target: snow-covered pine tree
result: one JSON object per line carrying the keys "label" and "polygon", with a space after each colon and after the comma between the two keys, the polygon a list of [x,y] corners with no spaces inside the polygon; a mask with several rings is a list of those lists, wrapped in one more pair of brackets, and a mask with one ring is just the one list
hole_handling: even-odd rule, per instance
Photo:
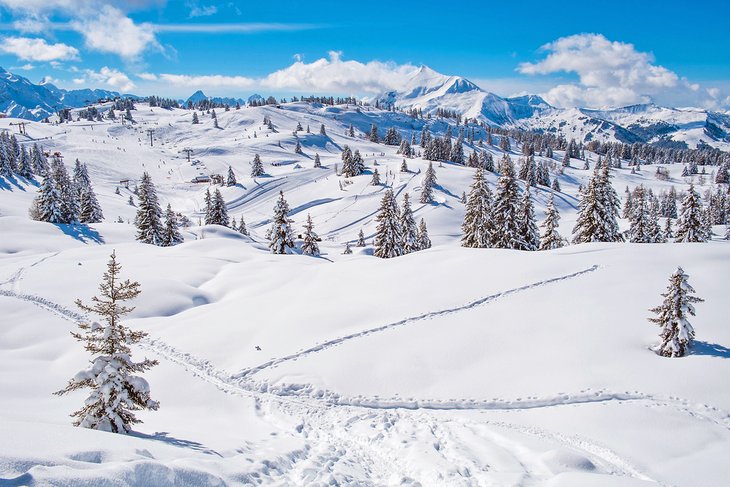
{"label": "snow-covered pine tree", "polygon": [[515,249],[521,248],[522,242],[520,232],[519,210],[520,206],[519,197],[519,188],[515,174],[514,166],[509,155],[505,154],[500,164],[500,175],[495,195],[494,204],[492,208],[492,217],[494,229],[491,235],[490,246],[498,248]]}
{"label": "snow-covered pine tree", "polygon": [[371,185],[375,186],[379,186],[381,184],[380,181],[380,176],[377,168],[375,168],[372,175]]}
{"label": "snow-covered pine tree", "polygon": [[138,208],[135,219],[135,224],[138,230],[136,238],[140,242],[156,245],[161,245],[162,241],[162,226],[161,219],[162,213],[154,185],[148,173],[144,172],[140,181],[139,188],[139,201]]}
{"label": "snow-covered pine tree", "polygon": [[284,197],[283,192],[280,192],[280,196],[274,208],[274,214],[272,220],[272,225],[267,232],[267,237],[270,241],[269,247],[272,253],[277,254],[286,254],[291,253],[294,247],[293,235],[290,225],[291,220],[288,218],[289,206]]}
{"label": "snow-covered pine tree", "polygon": [[557,175],[553,180],[551,186],[552,191],[561,192],[561,189],[559,181],[557,177]]}
{"label": "snow-covered pine tree", "polygon": [[323,124],[321,124],[320,129],[320,135],[325,136],[327,135],[325,125]]}
{"label": "snow-covered pine tree", "polygon": [[396,203],[392,189],[387,189],[381,202],[381,206],[376,219],[378,223],[376,231],[374,243],[375,247],[374,256],[382,258],[391,258],[403,255],[404,251],[401,245],[402,240],[398,207]]}
{"label": "snow-covered pine tree", "polygon": [[461,245],[465,247],[482,248],[489,247],[493,237],[494,229],[492,215],[492,195],[487,183],[483,176],[483,172],[482,168],[477,168],[466,203],[465,215],[462,227],[462,232]]}
{"label": "snow-covered pine tree", "polygon": [[405,255],[419,250],[417,239],[418,233],[417,225],[414,219],[410,203],[410,197],[408,193],[405,193],[400,214],[401,242],[401,246]]}
{"label": "snow-covered pine tree", "polygon": [[254,178],[259,177],[264,175],[264,170],[262,162],[259,154],[255,154],[252,162],[251,171],[251,177]]}
{"label": "snow-covered pine tree", "polygon": [[307,220],[304,226],[303,244],[301,248],[303,254],[307,255],[316,256],[320,256],[320,251],[317,242],[319,238],[314,230],[314,226],[310,214],[307,215]]}
{"label": "snow-covered pine tree", "polygon": [[688,282],[689,275],[685,274],[682,268],[678,267],[676,271],[671,275],[666,293],[662,293],[663,300],[662,304],[649,310],[657,316],[648,319],[662,328],[659,336],[661,341],[654,349],[657,354],[667,357],[683,357],[695,338],[695,331],[687,319],[691,316],[695,316],[695,311],[693,303],[703,302],[705,300],[692,295],[696,292]]}
{"label": "snow-covered pine tree", "polygon": [[358,149],[356,149],[352,157],[351,165],[352,171],[352,175],[355,176],[359,175],[363,173],[365,169],[364,161]]}
{"label": "snow-covered pine tree", "polygon": [[199,120],[197,112],[193,112],[192,120],[192,124],[199,124]]}
{"label": "snow-covered pine tree", "polygon": [[231,166],[229,165],[226,184],[228,186],[235,186],[237,183],[236,177],[234,171],[233,171]]}
{"label": "snow-covered pine tree", "polygon": [[420,197],[420,202],[423,204],[428,204],[433,202],[433,188],[436,182],[436,174],[432,162],[429,161],[428,167],[426,171],[421,185],[422,189]]}
{"label": "snow-covered pine tree", "polygon": [[520,242],[517,248],[518,250],[533,251],[538,249],[540,242],[539,232],[535,220],[534,208],[532,203],[530,191],[530,186],[528,183],[525,187],[517,215],[519,232],[519,238]]}
{"label": "snow-covered pine tree", "polygon": [[314,161],[313,166],[315,168],[321,168],[321,164],[320,157],[318,153],[315,153]]}
{"label": "snow-covered pine tree", "polygon": [[298,154],[303,154],[303,152],[301,144],[299,140],[300,139],[297,139],[294,152]]}
{"label": "snow-covered pine tree", "polygon": [[174,246],[184,241],[183,237],[179,230],[179,224],[177,214],[172,209],[170,204],[168,204],[165,213],[165,219],[162,237],[161,246]]}
{"label": "snow-covered pine tree", "polygon": [[350,242],[346,242],[346,244],[345,248],[343,252],[343,255],[348,255],[352,254],[352,250],[350,244]]}
{"label": "snow-covered pine tree", "polygon": [[418,245],[419,250],[424,250],[432,247],[431,241],[429,237],[427,228],[425,220],[422,218],[419,223],[418,229],[418,233],[417,237]]}
{"label": "snow-covered pine tree", "polygon": [[36,220],[53,223],[65,223],[62,210],[62,199],[61,194],[57,187],[54,179],[52,173],[47,173],[43,179],[38,191],[39,193],[34,201],[30,211],[31,217]]}
{"label": "snow-covered pine tree", "polygon": [[379,141],[378,128],[375,124],[372,124],[370,129],[369,138],[370,142],[377,142]]}
{"label": "snow-covered pine tree", "polygon": [[623,239],[618,228],[617,217],[620,204],[617,196],[610,182],[610,177],[607,164],[605,162],[601,165],[596,165],[593,175],[586,187],[580,193],[580,197],[578,218],[573,231],[573,243],[602,242],[617,242]]}
{"label": "snow-covered pine tree", "polygon": [[212,224],[225,226],[229,226],[230,221],[228,215],[225,201],[219,189],[217,187],[211,198],[210,206],[210,210],[206,212],[206,224]]}
{"label": "snow-covered pine tree", "polygon": [[702,225],[702,204],[699,194],[695,191],[693,183],[682,201],[682,206],[676,224],[676,233],[675,242],[706,242],[706,237]]}
{"label": "snow-covered pine tree", "polygon": [[356,176],[355,169],[353,166],[353,154],[351,150],[347,144],[343,148],[341,155],[342,165],[342,170],[341,174],[346,177]]}
{"label": "snow-covered pine tree", "polygon": [[242,215],[237,228],[237,231],[243,235],[249,236],[249,233],[246,226],[245,221],[243,216]]}
{"label": "snow-covered pine tree", "polygon": [[404,173],[408,173],[409,171],[407,163],[405,159],[403,159],[400,169],[400,172]]}
{"label": "snow-covered pine tree", "polygon": [[628,232],[629,236],[629,241],[633,243],[649,243],[650,223],[649,205],[644,187],[641,185],[636,187],[632,195],[629,216],[630,227]]}
{"label": "snow-covered pine tree", "polygon": [[557,229],[559,225],[560,216],[557,209],[554,204],[554,195],[551,193],[547,206],[546,217],[541,227],[545,229],[540,241],[539,250],[550,250],[563,247],[565,243],[565,239],[560,235]]}
{"label": "snow-covered pine tree", "polygon": [[672,227],[672,222],[671,218],[665,218],[665,224],[662,231],[662,234],[665,242],[674,239],[675,236]]}
{"label": "snow-covered pine tree", "polygon": [[50,168],[57,189],[61,197],[61,205],[62,223],[72,223],[78,221],[79,213],[79,198],[74,184],[69,176],[65,166],[59,157],[53,157]]}
{"label": "snow-covered pine tree", "polygon": [[358,247],[365,247],[366,245],[366,243],[364,233],[362,229],[360,229],[358,235],[358,239],[356,245]]}
{"label": "snow-covered pine tree", "polygon": [[159,403],[151,399],[149,385],[145,379],[138,375],[156,365],[158,361],[146,359],[140,362],[132,362],[131,346],[140,342],[147,334],[127,328],[120,320],[135,308],[122,304],[140,295],[139,282],[121,281],[119,274],[121,269],[113,252],[99,289],[102,296],[92,297],[93,305],[89,306],[77,299],[76,304],[82,311],[98,315],[103,318],[103,323],[79,323],[80,332],[72,332],[73,338],[84,343],[85,349],[93,355],[90,366],[76,374],[69,382],[67,386],[55,394],[62,395],[81,389],[92,389],[83,407],[73,413],[74,425],[92,429],[120,433],[129,433],[133,425],[141,422],[133,413],[141,409],[158,410]]}
{"label": "snow-covered pine tree", "polygon": [[86,183],[88,184],[82,188],[80,196],[80,210],[79,221],[82,223],[100,223],[103,219],[103,213],[98,201],[95,193],[90,183]]}

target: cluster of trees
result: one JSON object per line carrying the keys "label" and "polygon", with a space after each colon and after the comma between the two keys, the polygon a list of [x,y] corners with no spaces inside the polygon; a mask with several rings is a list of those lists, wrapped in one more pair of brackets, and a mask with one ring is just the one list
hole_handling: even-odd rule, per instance
{"label": "cluster of trees", "polygon": [[375,250],[374,255],[381,258],[391,258],[430,248],[431,244],[425,220],[421,219],[418,226],[415,221],[410,203],[410,198],[408,192],[404,195],[402,207],[398,207],[395,196],[392,189],[387,189],[382,199],[380,209],[376,218],[378,223],[374,240]]}
{"label": "cluster of trees", "polygon": [[364,161],[360,153],[357,149],[353,153],[349,146],[345,145],[341,154],[342,165],[342,169],[341,173],[346,177],[353,177],[364,173],[365,168]]}
{"label": "cluster of trees", "polygon": [[149,105],[151,107],[158,107],[166,109],[179,108],[181,107],[178,101],[173,99],[156,96],[150,96],[144,99]]}
{"label": "cluster of trees", "polygon": [[29,152],[25,146],[20,145],[15,135],[9,135],[7,131],[0,132],[0,177],[4,177],[8,178],[17,175],[27,179],[31,179],[35,176],[43,176],[46,172],[48,168],[48,164],[47,159],[42,149],[34,144]]}
{"label": "cluster of trees", "polygon": [[138,208],[135,218],[135,225],[137,229],[136,239],[141,242],[159,246],[174,246],[184,241],[180,230],[180,221],[179,214],[175,213],[168,203],[164,216],[160,206],[155,187],[148,173],[144,172],[138,186]]}
{"label": "cluster of trees", "polygon": [[45,222],[66,224],[75,223],[97,223],[103,221],[103,213],[91,184],[86,165],[76,160],[72,179],[69,175],[60,157],[53,157],[44,172],[43,179],[29,212],[32,219]]}
{"label": "cluster of trees", "polygon": [[542,247],[551,248],[562,246],[562,239],[557,232],[559,216],[554,205],[550,204],[545,236],[542,243],[535,220],[534,208],[530,193],[530,186],[526,185],[521,194],[511,158],[506,153],[500,162],[498,185],[493,195],[484,176],[483,168],[477,168],[472,185],[466,199],[466,209],[462,229],[462,246],[477,248],[501,248],[518,250],[535,251]]}

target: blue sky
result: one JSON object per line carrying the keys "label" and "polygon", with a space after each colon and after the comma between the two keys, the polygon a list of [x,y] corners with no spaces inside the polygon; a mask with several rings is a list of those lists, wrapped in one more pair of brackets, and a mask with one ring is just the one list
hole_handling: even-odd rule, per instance
{"label": "blue sky", "polygon": [[2,31],[0,35],[0,65],[36,81],[46,76],[62,87],[102,87],[144,94],[155,93],[183,98],[199,87],[210,94],[246,95],[256,92],[280,94],[323,92],[366,96],[382,89],[397,88],[412,67],[425,64],[442,73],[464,75],[486,89],[505,96],[525,92],[541,93],[556,105],[612,105],[653,100],[664,104],[703,105],[726,109],[730,104],[730,6],[727,2],[633,0],[606,3],[525,1],[517,2],[347,2],[244,2],[209,0],[0,0]]}

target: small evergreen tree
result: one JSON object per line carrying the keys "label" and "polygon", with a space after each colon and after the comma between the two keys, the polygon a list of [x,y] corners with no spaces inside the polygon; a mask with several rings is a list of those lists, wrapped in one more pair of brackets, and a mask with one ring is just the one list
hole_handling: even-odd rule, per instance
{"label": "small evergreen tree", "polygon": [[144,409],[157,410],[160,404],[151,399],[148,382],[137,374],[156,366],[158,361],[146,359],[141,362],[133,362],[131,356],[131,346],[140,342],[147,334],[143,332],[129,329],[121,323],[121,318],[134,309],[122,303],[140,295],[139,282],[121,281],[119,275],[121,268],[113,251],[100,287],[101,297],[93,296],[91,307],[77,299],[76,304],[82,311],[99,315],[105,323],[79,323],[80,332],[72,332],[72,336],[77,340],[85,343],[85,349],[94,356],[88,368],[77,373],[57,395],[63,395],[79,389],[92,389],[83,406],[72,414],[75,426],[118,433],[129,433],[134,424],[140,423],[133,412]]}
{"label": "small evergreen tree", "polygon": [[304,226],[304,234],[302,248],[302,253],[306,255],[316,256],[320,256],[320,251],[317,242],[319,238],[317,234],[314,231],[314,226],[310,215],[308,213],[306,223]]}
{"label": "small evergreen tree", "polygon": [[234,186],[238,183],[237,182],[234,171],[233,171],[231,166],[229,166],[228,170],[227,179],[227,183],[226,181],[227,186]]}
{"label": "small evergreen tree", "polygon": [[192,124],[199,124],[199,120],[197,112],[193,112],[192,120]]}
{"label": "small evergreen tree", "polygon": [[558,232],[559,221],[560,217],[557,209],[554,204],[554,198],[552,192],[551,194],[548,203],[545,221],[540,225],[545,229],[540,241],[539,250],[550,250],[563,247],[565,242],[563,238]]}
{"label": "small evergreen tree", "polygon": [[321,164],[320,157],[318,153],[315,153],[314,163],[313,167],[316,168],[321,168]]}
{"label": "small evergreen tree", "polygon": [[379,186],[381,184],[380,181],[380,176],[377,168],[375,168],[373,172],[371,183],[371,185],[375,186]]}
{"label": "small evergreen tree", "polygon": [[691,316],[695,316],[695,311],[693,303],[703,302],[705,300],[692,295],[696,292],[688,282],[688,276],[679,266],[669,279],[669,284],[666,292],[662,294],[663,300],[662,304],[649,310],[657,316],[648,320],[660,326],[660,343],[654,349],[657,354],[667,357],[683,357],[695,338],[695,331],[687,319]]}
{"label": "small evergreen tree", "polygon": [[419,250],[417,236],[418,238],[418,232],[417,225],[414,219],[410,203],[410,197],[408,193],[405,193],[400,214],[401,239],[401,245],[404,255]]}
{"label": "small evergreen tree", "polygon": [[241,218],[237,228],[238,231],[243,235],[249,236],[249,233],[246,226],[243,216],[241,216]]}
{"label": "small evergreen tree", "polygon": [[254,178],[259,177],[264,175],[264,170],[262,162],[259,154],[255,154],[252,163],[251,173],[251,177]]}
{"label": "small evergreen tree", "polygon": [[272,220],[272,225],[267,233],[267,237],[270,241],[269,247],[272,253],[277,254],[286,254],[291,253],[294,247],[293,234],[290,226],[291,220],[288,218],[289,206],[284,197],[283,192],[280,192],[280,196],[274,208],[274,214]]}
{"label": "small evergreen tree", "polygon": [[366,243],[364,233],[362,229],[360,229],[358,235],[358,240],[356,246],[359,247],[365,247],[366,245]]}
{"label": "small evergreen tree", "polygon": [[483,176],[483,172],[482,168],[477,168],[474,177],[469,195],[466,201],[466,207],[464,219],[462,226],[462,232],[461,245],[465,247],[484,248],[489,247],[493,237],[494,228],[492,217],[492,195],[487,183]]}
{"label": "small evergreen tree", "polygon": [[433,188],[436,183],[436,174],[433,168],[433,163],[429,161],[428,167],[425,173],[424,178],[422,182],[422,190],[420,198],[420,202],[424,204],[428,204],[433,202]]}
{"label": "small evergreen tree", "polygon": [[177,214],[172,209],[170,204],[168,204],[165,213],[165,220],[162,238],[161,246],[174,246],[184,241],[183,237],[179,230],[179,224]]}
{"label": "small evergreen tree", "polygon": [[529,183],[523,191],[523,197],[517,214],[519,231],[520,243],[517,248],[520,250],[534,251],[538,249],[540,241],[539,232],[535,220],[534,208],[532,203]]}
{"label": "small evergreen tree", "polygon": [[378,222],[375,238],[375,247],[374,256],[382,258],[390,258],[399,256],[404,254],[401,244],[402,240],[401,236],[402,232],[399,221],[399,212],[392,189],[387,189],[381,202],[381,206],[378,214],[376,218]]}
{"label": "small evergreen tree", "polygon": [[429,237],[427,228],[425,220],[422,218],[419,223],[418,230],[417,240],[418,244],[418,250],[424,250],[432,247],[431,241]]}
{"label": "small evergreen tree", "polygon": [[494,223],[494,229],[492,233],[491,246],[498,248],[517,249],[521,247],[522,243],[520,231],[520,222],[518,212],[520,207],[519,202],[519,188],[515,177],[514,166],[509,156],[505,154],[499,169],[501,174],[499,179],[492,211],[492,216]]}
{"label": "small evergreen tree", "polygon": [[675,242],[702,242],[706,241],[706,236],[702,226],[702,205],[699,194],[695,191],[693,183],[682,201],[682,207],[677,220],[677,226]]}
{"label": "small evergreen tree", "polygon": [[156,245],[161,245],[162,241],[162,225],[161,221],[162,213],[154,185],[148,173],[144,172],[139,185],[139,204],[135,219],[135,224],[138,230],[136,238],[140,242]]}

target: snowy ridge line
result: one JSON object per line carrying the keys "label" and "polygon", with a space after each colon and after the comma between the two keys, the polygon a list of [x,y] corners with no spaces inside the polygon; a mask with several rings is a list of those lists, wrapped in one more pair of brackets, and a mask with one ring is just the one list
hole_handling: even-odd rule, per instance
{"label": "snowy ridge line", "polygon": [[77,323],[86,319],[86,316],[68,309],[61,305],[53,302],[42,297],[28,294],[17,293],[9,290],[0,289],[0,296],[13,297],[36,305],[72,322]]}
{"label": "snowy ridge line", "polygon": [[544,280],[487,296],[461,306],[426,313],[387,324],[327,341],[314,346],[286,356],[274,359],[254,367],[242,370],[234,377],[246,378],[263,370],[291,360],[327,349],[347,341],[401,326],[418,321],[472,309],[486,303],[535,288],[553,283],[578,277],[596,271],[600,266],[594,265],[586,269],[569,274]]}

